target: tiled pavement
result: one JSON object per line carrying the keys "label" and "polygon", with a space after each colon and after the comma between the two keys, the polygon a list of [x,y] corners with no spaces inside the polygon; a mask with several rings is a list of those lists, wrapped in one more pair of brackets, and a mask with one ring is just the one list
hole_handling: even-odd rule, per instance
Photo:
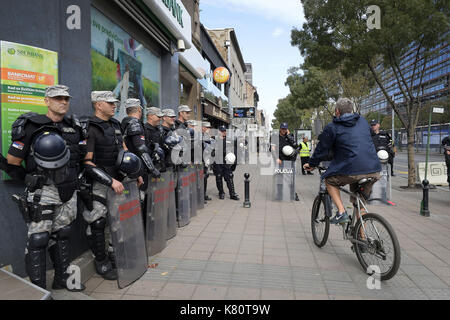
{"label": "tiled pavement", "polygon": [[[399,185],[405,183],[404,179],[394,178],[393,200],[397,203],[397,207],[373,206],[371,211],[380,213],[392,224],[398,236],[402,250],[402,258],[400,270],[394,278],[381,284],[381,290],[369,290],[366,285],[367,277],[350,249],[350,242],[342,240],[341,228],[331,226],[329,242],[322,248],[317,248],[312,241],[310,226],[310,213],[313,200],[317,193],[319,182],[318,176],[297,176],[297,189],[301,202],[283,203],[271,201],[271,176],[259,176],[259,169],[251,166],[240,166],[236,172],[235,183],[242,201],[218,200],[214,177],[209,178],[209,195],[214,198],[193,218],[188,226],[178,230],[177,236],[171,240],[163,251],[149,259],[149,264],[157,264],[139,280],[125,289],[118,290],[116,282],[94,277],[88,280],[86,293],[96,299],[169,299],[202,300],[276,299],[280,300],[307,299],[450,299],[450,192],[441,189],[430,194],[431,218],[425,218],[418,215],[422,193],[400,191]],[[242,207],[244,195],[243,172],[251,173],[251,198],[252,206],[249,210]]]}

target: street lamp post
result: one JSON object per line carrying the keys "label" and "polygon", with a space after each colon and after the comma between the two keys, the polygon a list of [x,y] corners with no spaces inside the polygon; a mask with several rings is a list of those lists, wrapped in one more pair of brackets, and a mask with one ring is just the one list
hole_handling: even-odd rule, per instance
{"label": "street lamp post", "polygon": [[423,201],[422,199],[420,214],[423,216],[428,217],[430,216],[429,207],[429,182],[427,179],[428,166],[429,152],[430,139],[431,131],[431,127],[432,113],[444,113],[444,109],[442,108],[430,108],[429,120],[428,131],[427,144],[426,153],[425,174],[423,182],[422,180],[423,190]]}

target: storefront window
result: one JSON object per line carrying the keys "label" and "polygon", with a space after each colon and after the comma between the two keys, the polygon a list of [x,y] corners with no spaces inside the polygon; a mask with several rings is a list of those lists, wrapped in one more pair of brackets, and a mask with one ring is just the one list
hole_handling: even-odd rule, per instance
{"label": "storefront window", "polygon": [[91,10],[91,48],[92,70],[92,91],[101,91],[105,90],[112,91],[120,101],[120,108],[117,109],[115,118],[119,120],[123,119],[126,115],[124,104],[127,98],[137,98],[141,100],[142,107],[160,107],[161,78],[161,62],[159,57],[134,39],[122,29],[106,17],[99,11],[93,8]]}

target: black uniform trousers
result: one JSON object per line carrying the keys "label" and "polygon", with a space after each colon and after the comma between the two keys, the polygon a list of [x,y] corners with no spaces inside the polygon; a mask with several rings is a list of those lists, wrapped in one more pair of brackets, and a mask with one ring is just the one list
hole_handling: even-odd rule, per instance
{"label": "black uniform trousers", "polygon": [[227,184],[230,193],[234,193],[233,179],[232,174],[231,166],[226,164],[213,164],[213,171],[216,178],[216,184],[220,195],[224,193],[223,187],[223,183],[222,178],[224,179]]}

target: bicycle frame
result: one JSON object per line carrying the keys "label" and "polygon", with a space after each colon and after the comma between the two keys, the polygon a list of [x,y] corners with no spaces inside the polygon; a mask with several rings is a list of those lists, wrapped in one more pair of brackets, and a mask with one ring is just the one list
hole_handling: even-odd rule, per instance
{"label": "bicycle frame", "polygon": [[[353,213],[351,218],[351,222],[344,225],[342,225],[343,232],[343,236],[344,240],[348,240],[352,243],[367,245],[367,243],[356,239],[352,237],[349,231],[355,227],[357,221],[362,218],[361,211],[361,207],[364,208],[365,212],[369,212],[367,208],[363,201],[361,200],[361,196],[358,192],[354,193],[341,187],[339,189],[350,196],[353,196],[356,200],[356,207],[354,203],[354,208]],[[319,193],[325,196],[325,212],[328,217],[332,217],[332,208],[330,196],[329,196],[324,179],[321,178],[320,189]],[[364,236],[367,240],[367,236],[365,227],[365,223],[361,223],[363,231]],[[378,236],[380,235],[376,227],[373,225]],[[322,176],[323,169],[319,168],[319,172]]]}

